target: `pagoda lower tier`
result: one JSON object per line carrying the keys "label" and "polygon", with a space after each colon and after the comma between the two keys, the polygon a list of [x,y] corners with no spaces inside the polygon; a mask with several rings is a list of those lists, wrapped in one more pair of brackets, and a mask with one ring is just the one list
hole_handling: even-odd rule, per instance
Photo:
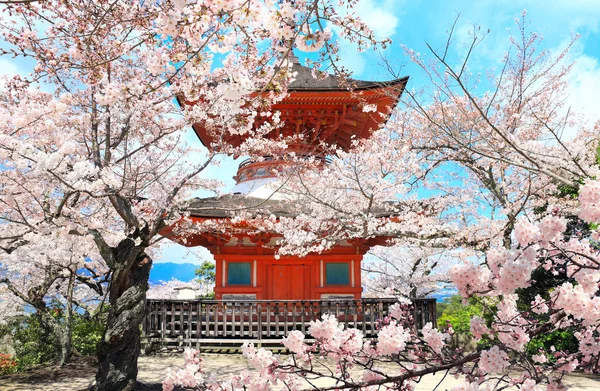
{"label": "pagoda lower tier", "polygon": [[[389,245],[389,237],[358,238],[338,241],[336,245],[320,253],[309,253],[303,256],[287,255],[278,255],[281,235],[256,228],[247,220],[232,221],[228,211],[243,208],[247,211],[254,205],[259,205],[279,217],[295,215],[294,204],[288,201],[260,199],[234,195],[190,200],[185,208],[190,214],[171,225],[163,228],[160,233],[171,240],[187,247],[203,247],[209,250],[216,262],[215,297],[220,300],[314,300],[340,298],[360,299],[362,294],[361,265],[364,254],[372,247],[378,245]],[[389,211],[381,210],[381,216],[387,215]]]}
{"label": "pagoda lower tier", "polygon": [[321,255],[308,255],[303,257],[291,256],[282,256],[277,259],[272,255],[249,255],[229,254],[215,255],[216,267],[216,278],[214,291],[216,299],[224,299],[289,300],[299,300],[345,298],[360,299],[362,294],[361,275],[361,262],[364,255],[358,254],[337,254],[334,248],[331,254]]}

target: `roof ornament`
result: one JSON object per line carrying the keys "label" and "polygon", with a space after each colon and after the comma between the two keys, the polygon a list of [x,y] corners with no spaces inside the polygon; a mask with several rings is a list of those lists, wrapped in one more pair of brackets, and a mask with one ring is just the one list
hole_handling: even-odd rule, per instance
{"label": "roof ornament", "polygon": [[293,53],[293,49],[290,49],[288,52],[287,57],[288,61],[292,63],[293,64],[300,64],[300,62],[297,56]]}

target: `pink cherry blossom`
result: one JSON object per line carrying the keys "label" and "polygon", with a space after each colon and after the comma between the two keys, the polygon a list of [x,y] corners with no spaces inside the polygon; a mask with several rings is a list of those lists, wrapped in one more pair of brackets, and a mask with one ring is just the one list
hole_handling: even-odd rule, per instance
{"label": "pink cherry blossom", "polygon": [[422,334],[423,334],[423,338],[429,347],[435,352],[439,354],[444,346],[446,340],[450,337],[449,334],[440,332],[436,329],[432,327],[432,322],[428,322],[421,330]]}
{"label": "pink cherry blossom", "polygon": [[485,320],[480,317],[476,316],[470,319],[470,331],[473,336],[476,340],[480,339],[484,336],[482,335],[490,334],[490,331],[486,324]]}
{"label": "pink cherry blossom", "polygon": [[481,354],[480,359],[478,363],[479,369],[481,373],[502,373],[509,364],[508,360],[508,356],[505,352],[500,350],[498,346],[494,346],[488,350],[484,350]]}

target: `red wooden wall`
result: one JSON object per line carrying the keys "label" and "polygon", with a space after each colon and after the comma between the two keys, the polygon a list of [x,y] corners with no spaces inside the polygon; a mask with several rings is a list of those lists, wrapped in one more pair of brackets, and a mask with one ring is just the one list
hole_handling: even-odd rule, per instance
{"label": "red wooden wall", "polygon": [[[215,289],[216,299],[222,299],[224,295],[254,295],[256,300],[311,300],[324,298],[328,295],[342,295],[360,300],[362,291],[361,280],[361,269],[360,264],[363,256],[359,254],[341,254],[309,255],[301,258],[299,257],[283,256],[277,259],[272,255],[255,255],[215,254],[216,266],[216,274]],[[249,262],[251,266],[251,276],[249,285],[228,285],[228,268],[230,264],[235,262]],[[347,285],[327,285],[326,266],[327,262],[347,263],[349,272]]]}

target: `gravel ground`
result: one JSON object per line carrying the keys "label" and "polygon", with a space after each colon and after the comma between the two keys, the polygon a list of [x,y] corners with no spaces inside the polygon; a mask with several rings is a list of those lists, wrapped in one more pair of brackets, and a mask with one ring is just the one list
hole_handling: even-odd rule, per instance
{"label": "gravel ground", "polygon": [[[95,370],[95,363],[91,360],[80,359],[64,368],[45,367],[31,372],[6,376],[0,379],[0,391],[6,391],[74,391],[87,390],[94,378]],[[167,369],[171,367],[176,368],[181,367],[183,363],[182,355],[155,355],[151,356],[142,356],[139,361],[139,374],[138,379],[145,384],[144,390],[150,391],[161,390],[160,383]],[[207,373],[216,373],[219,378],[227,377],[232,374],[237,374],[244,369],[249,369],[247,362],[240,354],[203,354],[204,366]],[[565,384],[569,386],[569,391],[593,391],[600,390],[600,376],[590,376],[574,374],[565,378]],[[439,374],[426,376],[417,386],[417,391],[432,391],[443,378],[443,374]],[[442,391],[451,388],[455,385],[459,384],[460,380],[448,375],[436,389]],[[332,384],[324,382],[319,382],[320,386]]]}

